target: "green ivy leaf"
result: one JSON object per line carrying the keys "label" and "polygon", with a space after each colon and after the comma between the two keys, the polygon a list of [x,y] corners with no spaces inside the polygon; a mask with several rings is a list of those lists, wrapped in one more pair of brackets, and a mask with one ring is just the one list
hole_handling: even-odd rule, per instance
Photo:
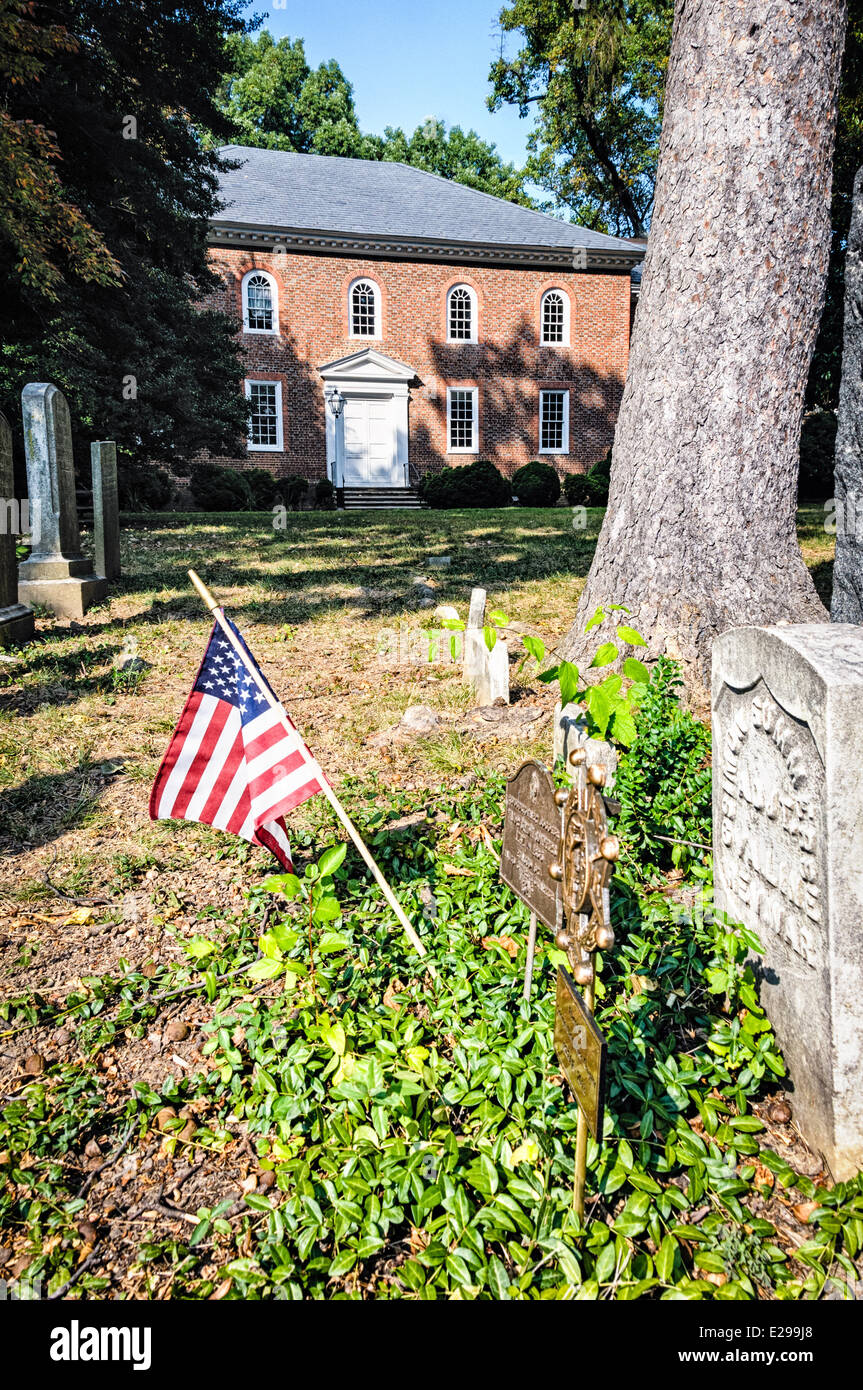
{"label": "green ivy leaf", "polygon": [[617,648],[614,643],[610,642],[601,645],[597,651],[591,663],[591,668],[599,668],[610,664],[617,658],[619,653]]}
{"label": "green ivy leaf", "polygon": [[636,658],[630,657],[624,661],[623,671],[626,677],[636,683],[649,685],[650,675],[646,666]]}

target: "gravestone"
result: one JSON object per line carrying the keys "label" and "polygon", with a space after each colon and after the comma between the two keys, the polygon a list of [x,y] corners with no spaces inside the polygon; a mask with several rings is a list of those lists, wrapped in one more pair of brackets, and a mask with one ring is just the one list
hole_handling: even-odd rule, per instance
{"label": "gravestone", "polygon": [[111,581],[120,577],[120,540],[116,450],[115,442],[92,442],[91,452],[94,528],[94,556],[96,573]]}
{"label": "gravestone", "polygon": [[863,717],[863,627],[836,623],[737,629],[718,637],[713,649],[713,810],[717,909],[758,933],[764,956],[755,962],[763,1005],[775,1029],[790,1071],[796,1121],[809,1144],[822,1152],[836,1180],[846,1180],[863,1165],[863,1088],[859,1085],[863,1051]]}
{"label": "gravestone", "polygon": [[33,382],[24,388],[22,397],[28,488],[31,509],[38,502],[40,509],[40,534],[29,559],[19,566],[18,596],[22,602],[43,604],[60,617],[81,618],[92,604],[102,601],[107,595],[107,579],[94,573],[90,560],[82,553],[76,507],[71,428],[68,406],[62,393],[53,385]]}
{"label": "gravestone", "polygon": [[577,747],[585,748],[587,765],[598,764],[605,767],[607,776],[606,791],[613,789],[619,757],[615,747],[604,740],[587,737],[587,722],[584,710],[573,701],[564,706],[558,701],[555,707],[553,725],[553,761],[563,760],[568,774],[572,771],[568,761],[569,754]]}
{"label": "gravestone", "polygon": [[560,881],[551,876],[550,869],[559,860],[561,847],[561,812],[556,802],[553,783],[549,772],[537,762],[525,762],[507,783],[505,816],[500,865],[501,878],[545,925],[557,932],[563,921],[562,887]]}
{"label": "gravestone", "polygon": [[0,646],[20,645],[30,640],[34,632],[34,618],[31,609],[18,601],[17,587],[16,530],[20,523],[20,509],[13,496],[14,484],[11,429],[5,417],[0,413],[0,505],[2,509],[0,539]]}
{"label": "gravestone", "polygon": [[493,705],[497,699],[509,705],[509,651],[505,641],[498,637],[491,651],[487,646],[484,632],[486,593],[484,589],[476,588],[472,590],[467,627],[464,634],[464,676],[474,687],[478,706]]}

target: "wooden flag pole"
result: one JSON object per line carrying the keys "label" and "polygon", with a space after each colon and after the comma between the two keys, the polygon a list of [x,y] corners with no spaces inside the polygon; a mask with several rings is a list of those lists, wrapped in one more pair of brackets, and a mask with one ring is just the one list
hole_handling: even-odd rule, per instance
{"label": "wooden flag pole", "polygon": [[[427,956],[427,950],[408,918],[356,828],[327,780],[326,776],[321,773],[322,790],[382,891],[387,902],[392,909],[414,948],[422,958]],[[290,728],[287,715],[282,706],[269,689],[254,667],[249,665],[247,653],[237,639],[225,617],[222,609],[195,571],[190,569],[188,573],[193,586],[239,656],[269,706],[278,711],[284,720],[286,727]],[[437,972],[430,961],[427,968],[432,978],[437,978]]]}

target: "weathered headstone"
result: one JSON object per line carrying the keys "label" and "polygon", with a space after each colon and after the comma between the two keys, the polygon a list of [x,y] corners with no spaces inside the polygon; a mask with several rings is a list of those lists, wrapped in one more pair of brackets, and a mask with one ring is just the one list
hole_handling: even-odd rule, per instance
{"label": "weathered headstone", "polygon": [[22,602],[43,604],[59,616],[81,618],[91,605],[106,598],[108,584],[105,578],[94,573],[90,560],[82,553],[76,507],[71,425],[67,403],[61,392],[51,384],[33,383],[24,388],[22,398],[28,487],[31,509],[38,502],[40,509],[39,543],[34,543],[30,558],[19,566],[18,596]]}
{"label": "weathered headstone", "polygon": [[789,1065],[795,1118],[809,1144],[821,1150],[835,1178],[844,1181],[863,1165],[863,1088],[859,1085],[863,1052],[863,717],[863,626],[812,624],[732,630],[716,640],[713,650],[714,835],[717,908],[758,933],[764,957],[756,961],[762,1000]]}
{"label": "weathered headstone", "polygon": [[94,524],[94,556],[96,573],[111,581],[120,577],[120,539],[116,449],[115,443],[111,441],[91,443],[91,458]]}
{"label": "weathered headstone", "polygon": [[20,509],[13,496],[14,484],[11,429],[5,417],[0,413],[0,506],[3,510],[0,520],[0,611],[0,646],[19,645],[29,640],[34,633],[34,618],[31,609],[18,601],[16,547],[15,531],[20,523]]}
{"label": "weathered headstone", "polygon": [[563,707],[559,700],[555,707],[553,725],[553,761],[563,760],[569,773],[568,755],[577,747],[585,748],[587,765],[596,764],[602,765],[607,772],[606,791],[613,789],[619,754],[613,745],[603,740],[594,739],[587,736],[587,722],[583,709],[572,701]]}
{"label": "weathered headstone", "polygon": [[507,783],[505,816],[500,869],[501,878],[545,925],[557,932],[563,922],[562,883],[551,876],[550,868],[559,861],[561,842],[561,814],[556,802],[553,783],[549,772],[537,762],[525,762]]}
{"label": "weathered headstone", "polygon": [[478,706],[493,705],[498,699],[509,705],[509,653],[506,641],[497,637],[491,650],[487,645],[484,632],[486,591],[476,587],[472,592],[467,626],[464,636],[464,675],[466,680],[473,684]]}

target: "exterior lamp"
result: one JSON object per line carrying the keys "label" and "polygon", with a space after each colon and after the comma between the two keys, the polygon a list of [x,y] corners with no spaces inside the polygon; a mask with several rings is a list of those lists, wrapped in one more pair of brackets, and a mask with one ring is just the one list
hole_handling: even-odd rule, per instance
{"label": "exterior lamp", "polygon": [[344,404],[344,397],[337,387],[328,388],[325,394],[327,402],[334,418],[338,419],[342,411]]}

